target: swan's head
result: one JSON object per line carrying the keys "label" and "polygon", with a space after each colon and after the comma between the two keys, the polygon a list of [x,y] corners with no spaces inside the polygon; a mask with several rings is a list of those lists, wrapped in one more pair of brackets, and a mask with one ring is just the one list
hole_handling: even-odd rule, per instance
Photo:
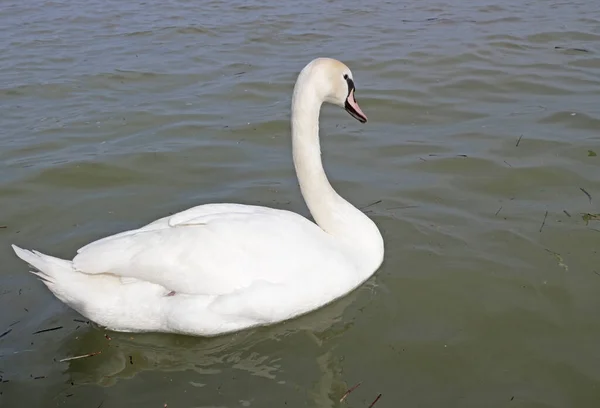
{"label": "swan's head", "polygon": [[367,122],[367,117],[361,109],[358,104],[355,97],[355,86],[351,70],[343,63],[335,59],[329,58],[317,58],[307,65],[304,70],[303,74],[307,74],[312,79],[319,97],[325,102],[333,104],[342,107],[353,117],[362,123]]}

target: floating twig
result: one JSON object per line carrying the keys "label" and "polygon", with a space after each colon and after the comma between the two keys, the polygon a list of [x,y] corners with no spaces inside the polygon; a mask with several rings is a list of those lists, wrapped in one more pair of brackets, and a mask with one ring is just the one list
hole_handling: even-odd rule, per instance
{"label": "floating twig", "polygon": [[5,225],[0,225],[0,229],[5,229],[8,227]]}
{"label": "floating twig", "polygon": [[362,382],[359,382],[345,392],[345,394],[340,398],[340,402],[343,402],[350,393],[352,392],[361,385]]}
{"label": "floating twig", "polygon": [[380,203],[382,202],[381,198],[380,200],[378,200],[367,205],[363,207],[361,207],[361,210]]}
{"label": "floating twig", "polygon": [[510,167],[512,168],[512,164],[511,166],[505,159],[504,162],[504,163]]}
{"label": "floating twig", "polygon": [[499,214],[503,207],[501,205],[497,211],[496,210],[495,216],[497,216]]}
{"label": "floating twig", "polygon": [[589,50],[582,48],[574,48],[566,47],[556,46],[553,48],[558,49],[574,51],[589,53]]}
{"label": "floating twig", "polygon": [[0,334],[0,338],[2,338],[7,335],[12,331],[12,328],[9,328],[9,329],[4,332],[5,333]]}
{"label": "floating twig", "polygon": [[133,360],[132,355],[129,355],[129,361],[132,366],[133,364]]}
{"label": "floating twig", "polygon": [[520,135],[520,136],[517,141],[515,146],[518,147],[523,136],[524,135]]}
{"label": "floating twig", "polygon": [[102,351],[97,351],[99,352],[95,352],[77,356],[65,358],[58,361],[60,362],[65,362],[80,359],[94,356],[102,353],[100,352]]}
{"label": "floating twig", "polygon": [[571,217],[570,213],[565,210],[562,211],[569,217]]}
{"label": "floating twig", "polygon": [[73,319],[73,321],[81,323],[84,323],[89,324],[89,321],[84,320],[80,319]]}
{"label": "floating twig", "polygon": [[539,230],[539,232],[542,232],[543,227],[544,227],[548,214],[548,210],[546,210],[543,221]]}
{"label": "floating twig", "polygon": [[588,198],[591,205],[592,199],[592,198],[590,194],[583,188],[580,187],[580,189]]}
{"label": "floating twig", "polygon": [[57,326],[52,328],[40,330],[33,333],[33,334],[37,334],[47,332],[58,330],[63,328],[63,326]]}
{"label": "floating twig", "polygon": [[420,206],[416,205],[408,205],[406,206],[401,206],[386,208],[386,210],[406,209],[414,208],[418,208]]}
{"label": "floating twig", "polygon": [[381,392],[369,406],[368,408],[372,408],[378,401],[381,397],[382,395]]}

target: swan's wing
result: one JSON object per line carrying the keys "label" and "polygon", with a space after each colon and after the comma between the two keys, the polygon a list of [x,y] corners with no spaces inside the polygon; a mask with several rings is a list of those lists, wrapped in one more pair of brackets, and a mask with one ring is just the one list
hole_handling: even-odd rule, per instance
{"label": "swan's wing", "polygon": [[99,239],[84,246],[77,251],[77,253],[87,250],[94,246],[101,244],[113,239],[138,234],[139,232],[146,231],[160,230],[178,224],[183,224],[192,219],[197,219],[208,215],[228,213],[239,213],[256,214],[274,210],[268,207],[223,203],[215,203],[196,206],[185,210],[156,220],[138,229],[125,231],[117,234]]}
{"label": "swan's wing", "polygon": [[159,284],[170,290],[192,294],[219,295],[241,290],[259,281],[277,284],[288,284],[305,273],[337,266],[345,260],[334,241],[317,226],[299,215],[291,212],[260,207],[235,206],[228,212],[209,211],[202,213],[189,213],[187,217],[179,214],[151,227],[146,227],[100,240],[81,249],[73,261],[74,267],[79,271],[90,274],[110,273],[122,277],[134,278]]}

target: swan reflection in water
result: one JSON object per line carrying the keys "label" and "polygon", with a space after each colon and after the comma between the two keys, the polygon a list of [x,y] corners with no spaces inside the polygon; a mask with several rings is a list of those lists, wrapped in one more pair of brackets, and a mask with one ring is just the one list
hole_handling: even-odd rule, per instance
{"label": "swan reflection in water", "polygon": [[[201,388],[192,400],[215,404],[222,400],[231,401],[258,397],[263,393],[280,393],[291,401],[296,394],[299,403],[306,400],[306,392],[320,406],[328,406],[349,387],[342,375],[341,361],[344,357],[335,353],[335,349],[341,338],[354,324],[342,318],[348,307],[353,310],[352,315],[362,316],[356,309],[370,301],[374,284],[369,281],[358,290],[315,312],[278,325],[253,329],[219,337],[203,338],[165,334],[138,334],[106,332],[100,328],[92,327],[78,329],[63,345],[61,355],[75,356],[97,351],[103,352],[93,357],[65,362],[67,380],[79,385],[111,387],[126,379],[156,385],[144,391],[171,397],[174,389],[184,386],[189,390],[190,385]],[[180,402],[192,397],[189,393],[178,396]],[[256,384],[254,391],[251,384]]]}

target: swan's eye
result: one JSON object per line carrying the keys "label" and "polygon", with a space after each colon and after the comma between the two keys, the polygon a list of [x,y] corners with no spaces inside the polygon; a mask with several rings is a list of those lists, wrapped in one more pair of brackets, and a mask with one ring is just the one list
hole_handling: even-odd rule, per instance
{"label": "swan's eye", "polygon": [[347,74],[344,74],[344,79],[347,80],[349,79],[347,78],[349,78]]}

